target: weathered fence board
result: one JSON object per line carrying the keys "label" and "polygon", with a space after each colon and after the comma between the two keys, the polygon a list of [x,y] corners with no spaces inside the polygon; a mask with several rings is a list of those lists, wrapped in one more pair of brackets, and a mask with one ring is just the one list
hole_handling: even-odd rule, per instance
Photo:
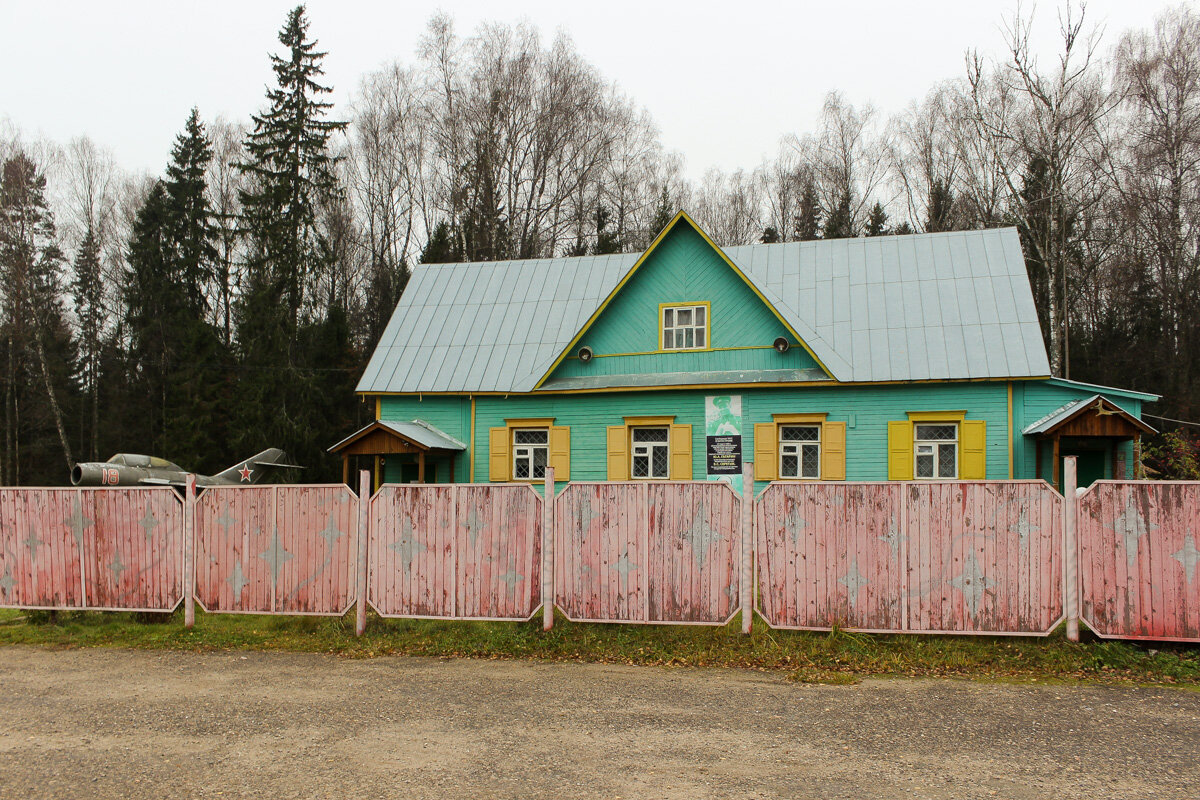
{"label": "weathered fence board", "polygon": [[540,605],[542,498],[529,485],[506,485],[461,485],[383,486],[370,503],[368,598],[372,608],[385,617],[406,617],[527,620]]}
{"label": "weathered fence board", "polygon": [[342,615],[354,601],[357,530],[357,497],[344,485],[221,487],[207,489],[197,500],[195,519],[195,565],[196,599],[208,612]]}
{"label": "weathered fence board", "polygon": [[1041,481],[988,482],[916,482],[905,484],[775,483],[763,491],[756,506],[761,615],[773,627],[816,629],[840,627],[871,631],[1047,634],[1062,617],[1062,499]]}
{"label": "weathered fence board", "polygon": [[10,607],[61,609],[85,607],[82,569],[85,530],[93,523],[90,496],[76,489],[11,489],[0,493],[0,603]]}
{"label": "weathered fence board", "polygon": [[740,498],[723,482],[633,482],[625,483],[571,483],[555,500],[555,602],[571,620],[584,621],[725,624],[737,609],[739,593],[740,529]]}
{"label": "weathered fence board", "polygon": [[181,548],[183,531],[181,502],[170,489],[20,489],[0,490],[0,602],[1,606],[55,609],[105,609],[171,611],[182,596]]}
{"label": "weathered fence board", "polygon": [[88,608],[120,610],[172,611],[182,599],[184,580],[182,558],[184,528],[182,500],[170,488],[114,489],[89,490],[92,509],[92,523],[84,526],[85,576]]}
{"label": "weathered fence board", "polygon": [[958,482],[915,482],[906,485],[907,520],[905,530],[908,570],[908,628],[912,632],[938,632],[1045,635],[1063,618],[1062,498],[1046,483],[1039,481]]}
{"label": "weathered fence board", "polygon": [[1098,481],[1080,499],[1078,526],[1081,617],[1098,636],[1113,638],[1200,641],[1200,552],[1197,548],[1197,537],[1200,533],[1200,482],[1131,482]]}
{"label": "weathered fence board", "polygon": [[902,487],[898,484],[773,483],[762,492],[756,505],[757,553],[761,614],[771,627],[827,630],[835,626],[865,630],[894,631],[905,627]]}

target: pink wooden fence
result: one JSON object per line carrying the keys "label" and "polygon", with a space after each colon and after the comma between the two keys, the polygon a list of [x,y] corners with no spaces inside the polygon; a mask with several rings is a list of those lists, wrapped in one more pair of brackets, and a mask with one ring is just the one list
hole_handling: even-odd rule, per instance
{"label": "pink wooden fence", "polygon": [[726,484],[718,482],[571,483],[554,500],[556,605],[572,620],[581,621],[725,624],[739,607],[740,499]]}
{"label": "pink wooden fence", "polygon": [[756,502],[760,612],[771,627],[827,630],[835,626],[870,631],[1047,634],[1062,619],[1062,498],[1041,481],[995,481],[991,482],[820,484],[772,483]]}
{"label": "pink wooden fence", "polygon": [[1200,532],[1200,482],[1129,482],[1099,481],[1080,498],[1078,526],[1081,617],[1096,634],[1108,638],[1200,641],[1200,550],[1196,547]]}
{"label": "pink wooden fence", "polygon": [[110,609],[170,611],[178,604],[182,596],[181,546],[183,530],[181,501],[170,489],[11,489],[0,491],[0,606],[55,609]]}
{"label": "pink wooden fence", "polygon": [[829,629],[836,626],[868,630],[892,631],[904,628],[905,547],[902,528],[904,514],[901,484],[852,484],[774,483],[762,492],[756,505],[757,553],[761,615],[774,628]]}
{"label": "pink wooden fence", "polygon": [[205,491],[196,502],[195,527],[195,598],[208,612],[308,614],[341,616],[355,600],[354,579],[357,570],[358,498],[344,485],[284,486],[215,487]]}
{"label": "pink wooden fence", "polygon": [[368,600],[381,616],[462,619],[527,620],[540,604],[542,517],[542,499],[531,486],[517,485],[456,485],[384,486],[370,502]]}
{"label": "pink wooden fence", "polygon": [[906,543],[908,570],[908,630],[916,632],[941,632],[1046,635],[1063,619],[1063,557],[1062,498],[1043,481],[994,481],[980,482],[911,483],[907,485]]}

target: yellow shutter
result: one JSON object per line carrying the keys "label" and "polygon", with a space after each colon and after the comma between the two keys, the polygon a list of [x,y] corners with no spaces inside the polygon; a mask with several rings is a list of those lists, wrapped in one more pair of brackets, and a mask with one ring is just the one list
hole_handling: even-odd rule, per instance
{"label": "yellow shutter", "polygon": [[913,480],[913,423],[909,421],[888,421],[888,480]]}
{"label": "yellow shutter", "polygon": [[555,481],[570,481],[570,428],[566,426],[554,426],[550,428],[549,439],[550,443],[549,450],[549,465],[555,470]]}
{"label": "yellow shutter", "polygon": [[670,425],[670,479],[675,480],[692,480],[692,455],[691,424],[687,425]]}
{"label": "yellow shutter", "polygon": [[629,479],[629,467],[628,436],[626,426],[608,426],[607,431],[607,480],[612,481],[623,481]]}
{"label": "yellow shutter", "polygon": [[821,428],[821,452],[822,456],[821,475],[821,480],[846,480],[845,462],[846,436],[846,422],[823,422]]}
{"label": "yellow shutter", "polygon": [[756,481],[772,481],[778,478],[778,433],[776,423],[760,423],[754,425],[754,477]]}
{"label": "yellow shutter", "polygon": [[507,427],[489,428],[489,481],[509,482],[511,466],[509,431]]}
{"label": "yellow shutter", "polygon": [[981,420],[964,420],[960,425],[960,443],[961,447],[960,468],[960,478],[964,480],[986,480],[986,422]]}

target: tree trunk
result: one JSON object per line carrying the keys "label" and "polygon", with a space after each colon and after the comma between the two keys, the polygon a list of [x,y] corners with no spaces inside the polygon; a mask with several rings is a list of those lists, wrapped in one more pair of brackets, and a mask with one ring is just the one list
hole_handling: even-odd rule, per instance
{"label": "tree trunk", "polygon": [[68,474],[73,466],[73,461],[63,419],[63,415],[53,386],[41,337],[36,332],[33,338],[48,398],[54,418],[58,434],[66,463]]}

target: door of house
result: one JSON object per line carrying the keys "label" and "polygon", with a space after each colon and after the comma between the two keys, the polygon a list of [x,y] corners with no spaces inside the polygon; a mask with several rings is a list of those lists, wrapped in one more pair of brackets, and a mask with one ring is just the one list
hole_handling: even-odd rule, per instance
{"label": "door of house", "polygon": [[[1089,487],[1096,481],[1110,477],[1106,469],[1106,459],[1104,450],[1088,449],[1080,449],[1073,451],[1063,451],[1061,454],[1065,460],[1066,456],[1076,456],[1077,480],[1077,485],[1080,489]],[[1065,467],[1060,464],[1060,475],[1064,474]]]}

